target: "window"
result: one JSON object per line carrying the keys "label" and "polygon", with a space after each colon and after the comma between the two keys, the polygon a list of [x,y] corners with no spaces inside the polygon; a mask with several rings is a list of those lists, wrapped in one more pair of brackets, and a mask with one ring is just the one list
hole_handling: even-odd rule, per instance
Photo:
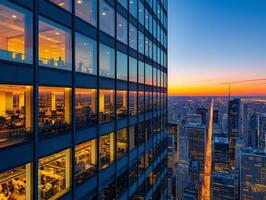
{"label": "window", "polygon": [[100,90],[99,93],[99,119],[100,123],[103,123],[108,122],[114,119],[114,91],[112,90]]}
{"label": "window", "polygon": [[136,129],[136,125],[132,125],[134,126],[130,126],[129,129],[129,148],[130,150],[134,149],[137,145]]}
{"label": "window", "polygon": [[128,0],[118,0],[119,3],[126,9],[128,9]]}
{"label": "window", "polygon": [[117,159],[121,158],[124,155],[128,152],[128,136],[127,129],[125,128],[122,129],[117,131],[116,134],[116,145],[117,149],[116,151]]}
{"label": "window", "polygon": [[97,121],[97,117],[96,112],[97,114],[96,107],[96,90],[94,89],[86,89],[76,88],[75,91],[75,101],[76,121],[76,126],[78,129],[88,127],[92,125],[95,125]]}
{"label": "window", "polygon": [[129,0],[129,9],[130,13],[133,17],[137,18],[137,0]]}
{"label": "window", "polygon": [[75,166],[76,164],[75,170],[75,174],[77,183],[82,183],[83,181],[96,174],[97,170],[97,146],[96,139],[94,139],[81,144],[80,144],[75,147]]}
{"label": "window", "polygon": [[114,133],[112,132],[108,134],[100,137],[99,139],[100,153],[100,169],[102,169],[106,168],[113,162],[114,158],[114,147],[115,149],[114,140]]}
{"label": "window", "polygon": [[21,138],[25,138],[31,135],[33,125],[32,116],[32,86],[14,85],[1,85],[0,88],[0,143],[5,143],[8,145],[10,141],[13,141],[9,144],[12,144],[14,140]]}
{"label": "window", "polygon": [[33,164],[29,163],[28,164],[11,169],[7,171],[3,172],[0,173],[0,186],[1,184],[0,194],[1,200],[16,199],[22,199],[24,200],[29,199],[33,199],[32,194],[32,187],[31,187],[33,183],[32,176],[32,165]]}
{"label": "window", "polygon": [[128,78],[128,64],[127,55],[118,51],[117,52],[117,79],[123,80],[127,80]]}
{"label": "window", "polygon": [[147,64],[145,64],[145,84],[152,85],[152,66]]}
{"label": "window", "polygon": [[108,77],[111,78],[115,78],[115,54],[114,49],[111,48],[105,45],[101,44],[100,45],[100,53],[99,58],[100,56],[99,65],[99,72],[100,76]]}
{"label": "window", "polygon": [[0,21],[3,22],[0,27],[0,59],[5,60],[16,62],[25,63],[31,64],[33,60],[32,57],[32,37],[33,39],[32,28],[33,24],[32,19],[32,13],[28,11],[6,1],[1,1],[0,6]]}
{"label": "window", "polygon": [[149,56],[149,41],[147,37],[145,37],[145,56]]}
{"label": "window", "polygon": [[149,91],[145,91],[145,112],[153,111],[152,110],[152,92]]}
{"label": "window", "polygon": [[116,25],[117,31],[117,40],[118,40],[123,43],[126,44],[128,44],[128,33],[127,24],[127,20],[119,14],[117,12],[117,21]]}
{"label": "window", "polygon": [[116,94],[117,96],[117,104],[116,108],[117,116],[118,118],[127,116],[127,109],[128,111],[127,107],[128,103],[127,105],[127,91],[120,91],[118,89]]}
{"label": "window", "polygon": [[100,30],[114,37],[115,33],[115,22],[114,24],[115,18],[115,13],[114,9],[103,0],[100,0],[100,14],[99,12],[100,18]]}
{"label": "window", "polygon": [[144,67],[144,63],[140,61],[138,61],[138,75],[139,79],[138,77],[138,82],[144,84],[144,72],[145,68]]}
{"label": "window", "polygon": [[147,9],[145,9],[145,27],[148,31],[149,29],[149,13]]}
{"label": "window", "polygon": [[50,67],[63,69],[70,70],[72,69],[71,64],[72,66],[71,51],[71,34],[70,30],[64,27],[46,19],[42,17],[40,17],[39,24],[39,65]]}
{"label": "window", "polygon": [[139,113],[143,113],[144,111],[144,91],[139,91],[138,94],[138,111]]}
{"label": "window", "polygon": [[129,57],[129,81],[136,82],[137,82],[137,60],[135,58]]}
{"label": "window", "polygon": [[75,46],[76,66],[75,64],[76,71],[86,73],[97,75],[97,45],[96,41],[78,33],[76,33],[75,36]]}
{"label": "window", "polygon": [[152,69],[153,69],[153,86],[156,86],[157,80],[157,72],[156,74],[157,70],[154,66]]}
{"label": "window", "polygon": [[122,194],[127,190],[128,186],[128,180],[129,174],[127,169],[126,171],[122,173],[122,174],[117,177],[117,196],[119,200],[119,196],[120,198]]}
{"label": "window", "polygon": [[[138,164],[137,162],[131,166],[129,170],[129,184],[131,185],[137,180],[138,176]],[[137,195],[134,195],[133,193],[132,197],[134,196],[136,197],[131,199],[138,199]]]}
{"label": "window", "polygon": [[139,53],[144,54],[144,36],[142,32],[140,31],[138,31],[138,49]]}
{"label": "window", "polygon": [[137,91],[129,91],[129,113],[132,117],[133,116],[137,114]]}
{"label": "window", "polygon": [[137,50],[137,31],[136,27],[131,24],[129,24],[129,46],[134,49]]}
{"label": "window", "polygon": [[149,54],[148,55],[150,59],[153,59],[153,54],[152,56],[153,50],[153,44],[151,40],[148,40],[149,44],[148,43],[149,50]]}
{"label": "window", "polygon": [[139,123],[138,126],[138,145],[139,145],[145,142],[145,128],[144,123]]}
{"label": "window", "polygon": [[64,9],[71,12],[71,11],[72,5],[71,7],[72,1],[70,0],[48,0],[55,4]]}
{"label": "window", "polygon": [[96,26],[97,22],[97,0],[75,0],[75,15],[94,26]]}
{"label": "window", "polygon": [[38,106],[39,114],[38,118],[39,122],[39,132],[42,134],[51,134],[66,131],[70,129],[71,127],[71,89],[69,88],[53,87],[46,87],[40,86],[39,89],[38,101],[39,105]]}
{"label": "window", "polygon": [[57,199],[65,193],[70,189],[71,182],[70,175],[71,164],[70,163],[70,149],[68,149],[40,159],[39,160],[39,170],[38,174],[39,182],[39,198],[37,199]]}
{"label": "window", "polygon": [[140,0],[138,0],[138,20],[143,26],[144,24],[144,6]]}
{"label": "window", "polygon": [[152,15],[149,13],[149,31],[152,35],[153,31],[153,29],[152,25],[153,21]]}

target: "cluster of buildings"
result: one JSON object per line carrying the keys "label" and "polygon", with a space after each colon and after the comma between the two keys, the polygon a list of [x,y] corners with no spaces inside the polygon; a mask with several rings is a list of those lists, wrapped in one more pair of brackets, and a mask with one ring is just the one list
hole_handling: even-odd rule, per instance
{"label": "cluster of buildings", "polygon": [[[246,99],[234,98],[216,97],[213,114],[212,135],[212,157],[211,190],[211,199],[218,200],[258,200],[262,200],[266,198],[266,150],[265,146],[266,138],[265,120],[266,106],[263,100],[255,98]],[[173,163],[168,163],[169,183],[171,183],[171,190],[169,193],[169,198],[174,199],[199,199],[201,196],[204,173],[205,162],[204,158],[206,147],[206,141],[208,129],[210,99],[203,97],[181,97],[174,99],[178,97],[169,97],[168,125],[169,137],[168,141],[172,141],[173,147],[169,148],[168,157],[172,157]],[[168,142],[169,147],[172,143]]]}
{"label": "cluster of buildings", "polygon": [[42,199],[81,200],[88,199],[167,199],[167,23],[167,0],[0,0],[0,159],[0,200],[12,199],[21,200]]}

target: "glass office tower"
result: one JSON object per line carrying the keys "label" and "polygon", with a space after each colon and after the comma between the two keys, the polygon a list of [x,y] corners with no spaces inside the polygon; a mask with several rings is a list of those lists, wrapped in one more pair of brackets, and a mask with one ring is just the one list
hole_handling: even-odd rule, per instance
{"label": "glass office tower", "polygon": [[167,134],[166,130],[167,114],[167,0],[1,0],[0,5],[0,157],[0,195],[1,199],[79,199],[165,199],[167,195]]}

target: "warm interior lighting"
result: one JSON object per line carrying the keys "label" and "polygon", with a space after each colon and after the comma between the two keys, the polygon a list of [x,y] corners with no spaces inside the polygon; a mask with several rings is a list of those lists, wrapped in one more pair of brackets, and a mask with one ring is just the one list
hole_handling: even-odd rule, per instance
{"label": "warm interior lighting", "polygon": [[114,134],[113,132],[108,134],[104,136],[101,136],[100,139],[100,158],[100,168],[103,169],[108,167],[114,159],[114,146],[115,148],[114,141]]}
{"label": "warm interior lighting", "polygon": [[99,98],[100,114],[100,122],[104,122],[111,121],[113,117],[114,113],[114,91],[112,90],[100,90]]}

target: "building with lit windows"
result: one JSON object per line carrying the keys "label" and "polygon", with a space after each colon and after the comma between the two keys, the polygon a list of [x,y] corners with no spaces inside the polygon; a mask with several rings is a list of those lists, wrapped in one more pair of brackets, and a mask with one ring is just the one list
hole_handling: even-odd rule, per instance
{"label": "building with lit windows", "polygon": [[163,199],[167,197],[167,55],[167,0],[0,0],[0,158],[0,199],[112,199]]}
{"label": "building with lit windows", "polygon": [[263,151],[256,150],[249,148],[242,148],[240,154],[240,199],[243,200],[255,200],[266,199],[266,153]]}

